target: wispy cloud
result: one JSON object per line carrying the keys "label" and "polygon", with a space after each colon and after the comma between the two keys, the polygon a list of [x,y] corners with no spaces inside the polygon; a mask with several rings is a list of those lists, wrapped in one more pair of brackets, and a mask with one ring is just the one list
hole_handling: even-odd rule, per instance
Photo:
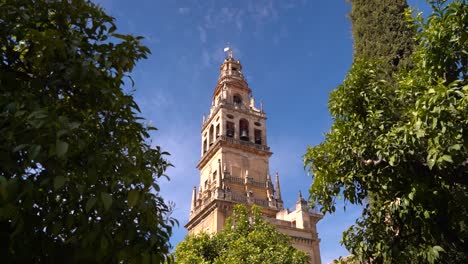
{"label": "wispy cloud", "polygon": [[[261,38],[264,34],[264,29],[271,26],[278,21],[280,16],[285,14],[289,10],[293,8],[298,8],[301,4],[300,2],[287,0],[279,2],[271,0],[260,0],[256,1],[248,1],[245,6],[235,5],[230,2],[220,1],[202,1],[197,6],[185,7],[179,7],[178,12],[181,15],[189,13],[193,18],[194,26],[184,29],[192,32],[186,34],[196,36],[201,47],[201,51],[198,55],[202,65],[211,67],[220,62],[224,56],[219,50],[230,42],[235,45],[238,40],[244,38]],[[281,41],[289,36],[288,27],[284,26],[279,27],[278,34],[273,37],[271,41],[273,45],[278,45]],[[239,57],[238,51],[234,53]],[[241,42],[236,44],[242,45]]]}
{"label": "wispy cloud", "polygon": [[235,23],[236,27],[238,31],[238,32],[242,32],[243,31],[244,19],[243,21],[242,17],[244,13],[241,9],[237,14],[236,16]]}
{"label": "wispy cloud", "polygon": [[350,253],[338,242],[341,240],[343,232],[348,229],[351,223],[352,223],[360,216],[362,208],[359,206],[348,206],[346,211],[342,210],[343,202],[338,200],[337,209],[334,214],[325,215],[323,219],[317,224],[317,227],[321,241],[320,245],[322,262],[324,263],[328,263],[342,256],[348,256]]}
{"label": "wispy cloud", "polygon": [[142,112],[147,114],[152,113],[157,113],[161,112],[167,108],[173,106],[174,102],[172,96],[165,91],[161,89],[152,89],[151,96],[137,94],[136,99]]}
{"label": "wispy cloud", "polygon": [[224,56],[225,56],[222,49],[225,44],[226,46],[226,43],[222,44],[223,43],[218,43],[217,46],[208,48],[203,48],[201,56],[202,56],[202,60],[203,66],[208,67],[210,67],[214,65],[218,65],[219,63],[223,61]]}
{"label": "wispy cloud", "polygon": [[282,25],[279,30],[278,34],[275,34],[273,38],[273,44],[277,45],[281,43],[279,42],[283,39],[287,38],[289,34],[288,28],[283,25]]}
{"label": "wispy cloud", "polygon": [[249,14],[253,17],[254,20],[257,24],[257,26],[268,22],[274,20],[278,18],[278,13],[277,9],[273,0],[265,0],[261,1],[250,1],[248,7]]}
{"label": "wispy cloud", "polygon": [[160,181],[161,194],[166,201],[171,201],[175,203],[175,207],[172,216],[179,220],[180,226],[174,228],[174,236],[172,239],[173,243],[178,243],[186,233],[184,226],[188,220],[190,208],[191,194],[193,186],[198,186],[199,182],[199,172],[195,167],[198,160],[198,154],[200,150],[199,141],[199,135],[192,132],[199,129],[189,126],[177,125],[173,126],[181,129],[173,129],[170,131],[164,131],[160,137],[157,137],[156,145],[160,145],[163,150],[169,150],[171,155],[166,158],[175,166],[168,169],[165,173],[170,177],[170,181]]}
{"label": "wispy cloud", "polygon": [[248,21],[255,23],[254,27],[257,28],[260,26],[278,18],[278,11],[272,0],[263,0],[259,1],[249,1],[247,7],[243,9],[234,7],[217,7],[213,5],[205,8],[202,27],[207,28],[223,28],[227,27],[231,30],[236,29],[235,33],[239,33],[243,31],[244,25]]}
{"label": "wispy cloud", "polygon": [[201,42],[204,43],[206,43],[207,39],[207,35],[206,30],[204,27],[200,26],[198,26],[197,29],[199,33],[199,37]]}
{"label": "wispy cloud", "polygon": [[186,15],[186,14],[190,13],[190,11],[191,9],[187,7],[179,7],[178,9],[178,13],[182,15]]}

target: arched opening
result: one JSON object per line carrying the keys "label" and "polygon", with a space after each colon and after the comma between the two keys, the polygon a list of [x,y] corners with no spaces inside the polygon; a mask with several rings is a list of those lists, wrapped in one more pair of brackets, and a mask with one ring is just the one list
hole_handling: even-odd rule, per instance
{"label": "arched opening", "polygon": [[207,140],[205,139],[203,143],[203,153],[206,153],[207,149]]}
{"label": "arched opening", "polygon": [[239,124],[239,136],[241,140],[245,141],[249,141],[249,124],[247,120],[245,119],[240,119]]}
{"label": "arched opening", "polygon": [[213,143],[214,131],[214,127],[212,124],[209,131],[209,145],[211,146]]}
{"label": "arched opening", "polygon": [[234,104],[238,105],[242,104],[242,98],[239,94],[235,94],[233,97],[233,100]]}
{"label": "arched opening", "polygon": [[262,144],[262,131],[258,129],[255,129],[254,132],[254,140],[256,144]]}
{"label": "arched opening", "polygon": [[234,127],[234,123],[229,121],[227,121],[226,124],[226,136],[228,137],[232,137],[230,138],[234,137],[235,128]]}

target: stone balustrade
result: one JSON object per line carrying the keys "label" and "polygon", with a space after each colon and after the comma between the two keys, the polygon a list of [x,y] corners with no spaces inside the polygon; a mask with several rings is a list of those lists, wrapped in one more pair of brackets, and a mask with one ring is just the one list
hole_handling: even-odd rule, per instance
{"label": "stone balustrade", "polygon": [[270,149],[269,147],[264,145],[258,144],[252,143],[254,142],[240,140],[229,137],[222,135],[220,136],[219,136],[217,140],[220,140],[228,142],[232,144],[237,144],[253,148],[264,151],[270,151]]}
{"label": "stone balustrade", "polygon": [[195,215],[202,210],[207,206],[214,200],[231,201],[244,204],[254,204],[263,207],[267,207],[276,208],[276,205],[267,200],[259,199],[253,197],[249,197],[244,194],[234,193],[229,190],[224,190],[219,188],[212,191],[204,191],[209,195],[197,200],[197,206],[191,212],[190,217]]}
{"label": "stone balustrade", "polygon": [[[232,183],[239,184],[245,184],[245,178],[238,177],[232,176],[229,174],[225,173],[224,176],[224,180],[228,181]],[[267,182],[265,181],[255,181],[252,177],[248,177],[247,180],[247,184],[250,185],[261,188],[266,188],[267,184]]]}

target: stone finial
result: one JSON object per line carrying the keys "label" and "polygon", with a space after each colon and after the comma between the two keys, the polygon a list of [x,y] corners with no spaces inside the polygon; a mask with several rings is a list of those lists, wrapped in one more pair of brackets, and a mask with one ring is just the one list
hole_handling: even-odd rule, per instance
{"label": "stone finial", "polygon": [[301,191],[299,191],[298,200],[297,198],[296,205],[296,209],[300,209],[305,210],[307,207],[307,202],[303,197]]}
{"label": "stone finial", "polygon": [[268,187],[266,191],[268,200],[271,201],[271,197],[270,190],[269,191]]}
{"label": "stone finial", "polygon": [[281,200],[282,200],[280,187],[279,176],[278,172],[276,172],[275,177],[275,185],[276,199]]}
{"label": "stone finial", "polygon": [[221,159],[218,159],[218,174],[217,181],[218,187],[220,187],[221,189],[222,185],[222,172]]}
{"label": "stone finial", "polygon": [[196,207],[196,186],[194,186],[192,192],[192,198],[191,209],[191,213]]}

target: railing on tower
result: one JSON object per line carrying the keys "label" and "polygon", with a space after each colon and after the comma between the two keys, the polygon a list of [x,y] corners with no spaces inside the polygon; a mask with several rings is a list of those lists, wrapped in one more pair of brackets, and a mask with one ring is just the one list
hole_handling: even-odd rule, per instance
{"label": "railing on tower", "polygon": [[239,110],[245,111],[256,116],[263,117],[265,117],[265,113],[261,111],[256,111],[249,106],[245,104],[241,103],[235,103],[225,99],[223,99],[219,101],[218,107],[223,107],[228,109]]}
{"label": "railing on tower", "polygon": [[241,79],[244,79],[244,77],[242,73],[240,71],[236,70],[228,70],[221,72],[221,73],[218,79],[218,82],[223,78],[227,76],[232,77],[237,77]]}
{"label": "railing on tower", "polygon": [[214,188],[215,189],[210,189],[204,190],[202,195],[197,200],[197,204],[195,208],[191,211],[190,218],[192,218],[209,205],[210,205],[212,201],[217,200],[230,201],[238,203],[247,204],[254,204],[266,208],[282,209],[277,207],[276,203],[266,200],[247,196],[247,194],[243,193],[232,192],[229,190],[218,189]]}
{"label": "railing on tower", "polygon": [[[239,184],[245,184],[245,178],[240,177],[236,177],[229,174],[225,174],[224,179],[224,180],[228,181],[232,183]],[[263,188],[267,186],[267,182],[265,181],[257,181],[252,178],[253,177],[248,177],[250,178],[247,178],[248,184],[256,187]]]}
{"label": "railing on tower", "polygon": [[229,137],[222,135],[218,138],[218,140],[222,140],[228,142],[232,144],[238,144],[254,148],[260,150],[264,151],[268,151],[271,149],[267,146],[258,144],[248,141],[239,140]]}
{"label": "railing on tower", "polygon": [[230,176],[232,175],[226,174],[225,173],[224,180],[231,182],[231,183],[244,184],[244,179],[240,177]]}

